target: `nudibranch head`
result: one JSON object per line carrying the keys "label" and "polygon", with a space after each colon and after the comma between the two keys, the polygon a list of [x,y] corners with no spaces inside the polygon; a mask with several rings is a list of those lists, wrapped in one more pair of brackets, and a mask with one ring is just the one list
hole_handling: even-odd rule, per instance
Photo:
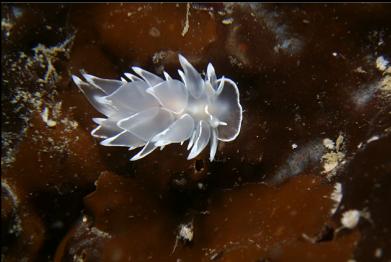
{"label": "nudibranch head", "polygon": [[187,148],[190,152],[187,159],[191,159],[199,155],[210,141],[210,162],[214,159],[217,149],[218,141],[228,142],[234,140],[239,135],[242,119],[242,108],[240,104],[238,87],[233,81],[224,77],[217,79],[213,65],[208,64],[206,75],[204,79],[184,57],[179,54],[179,60],[183,70],[177,70],[182,81],[173,79],[164,71],[165,79],[138,67],[131,68],[138,76],[127,72],[121,80],[102,79],[88,74],[83,74],[85,81],[76,76],[72,76],[73,80],[97,111],[103,114],[107,118],[94,118],[93,120],[98,126],[91,132],[92,136],[104,139],[100,144],[106,146],[124,146],[132,150],[139,147],[144,147],[130,160],[138,160],[149,154],[158,147],[163,147],[172,143],[182,143],[189,139]]}

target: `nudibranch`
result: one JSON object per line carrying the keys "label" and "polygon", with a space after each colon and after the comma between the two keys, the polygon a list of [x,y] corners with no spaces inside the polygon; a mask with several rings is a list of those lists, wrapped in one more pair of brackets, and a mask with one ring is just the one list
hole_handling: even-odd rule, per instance
{"label": "nudibranch", "polygon": [[124,73],[120,80],[104,79],[83,73],[84,81],[75,75],[71,76],[74,82],[84,94],[95,109],[107,117],[105,118],[92,118],[98,126],[90,132],[92,136],[103,139],[100,144],[106,146],[120,146],[127,147],[131,150],[143,147],[131,160],[138,160],[148,155],[158,147],[162,148],[170,143],[182,143],[189,139],[187,147],[190,152],[187,159],[191,159],[199,155],[210,141],[210,161],[213,161],[217,150],[218,141],[228,142],[234,140],[239,135],[242,119],[242,108],[240,104],[238,87],[233,80],[223,77],[217,79],[213,65],[208,63],[206,75],[204,79],[188,61],[180,54],[179,61],[183,69],[178,71],[182,81],[171,78],[169,74],[164,72],[164,79],[152,73],[137,67],[131,67],[138,76],[130,73]]}

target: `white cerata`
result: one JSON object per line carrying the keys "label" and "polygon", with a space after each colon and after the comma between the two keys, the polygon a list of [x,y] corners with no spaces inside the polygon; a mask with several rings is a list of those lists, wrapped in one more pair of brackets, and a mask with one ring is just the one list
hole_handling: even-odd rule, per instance
{"label": "white cerata", "polygon": [[73,82],[77,85],[97,111],[103,114],[107,118],[92,118],[98,126],[91,132],[92,136],[103,139],[100,144],[106,146],[120,146],[127,147],[131,150],[143,147],[131,160],[138,160],[148,155],[158,147],[162,148],[170,143],[182,143],[189,139],[187,147],[190,152],[187,159],[192,159],[199,155],[210,141],[210,153],[209,160],[213,162],[217,149],[218,141],[228,142],[233,140],[239,135],[242,119],[242,108],[240,104],[238,87],[232,80],[224,77],[217,79],[213,65],[208,63],[205,80],[183,56],[179,54],[179,61],[183,69],[178,71],[182,81],[171,78],[168,73],[164,72],[165,79],[138,67],[131,67],[138,76],[126,72],[120,80],[103,79],[87,74],[82,74],[85,81],[74,75],[72,76]]}

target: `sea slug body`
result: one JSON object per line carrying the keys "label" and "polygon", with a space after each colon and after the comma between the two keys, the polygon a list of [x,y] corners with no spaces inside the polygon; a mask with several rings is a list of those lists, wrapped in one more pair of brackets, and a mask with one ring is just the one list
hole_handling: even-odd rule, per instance
{"label": "sea slug body", "polygon": [[159,147],[163,147],[172,143],[182,143],[189,139],[187,148],[190,152],[187,159],[196,158],[210,142],[210,161],[213,161],[217,150],[218,141],[228,142],[233,140],[239,135],[242,119],[242,108],[240,104],[238,86],[231,80],[224,77],[217,79],[213,65],[208,63],[205,80],[183,56],[179,54],[179,60],[183,70],[177,70],[182,81],[173,79],[164,71],[165,79],[138,67],[131,67],[138,76],[127,72],[121,80],[102,79],[88,74],[82,74],[85,81],[76,76],[72,76],[73,81],[77,85],[97,111],[103,114],[107,118],[93,118],[94,122],[98,125],[90,134],[95,137],[105,139],[99,143],[105,146],[124,146],[132,150],[139,147],[144,147],[130,160],[137,160],[146,156]]}

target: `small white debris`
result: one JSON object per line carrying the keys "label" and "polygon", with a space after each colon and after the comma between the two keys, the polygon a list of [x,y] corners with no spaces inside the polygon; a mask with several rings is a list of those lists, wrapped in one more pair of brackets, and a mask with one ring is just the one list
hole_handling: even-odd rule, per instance
{"label": "small white debris", "polygon": [[298,145],[294,143],[294,144],[291,145],[292,149],[296,149],[298,146]]}
{"label": "small white debris", "polygon": [[328,138],[323,139],[323,143],[324,147],[328,149],[328,153],[327,151],[322,157],[321,160],[323,165],[323,169],[322,173],[327,175],[329,179],[333,177],[336,173],[337,168],[341,165],[345,163],[344,158],[345,158],[345,154],[342,150],[343,143],[344,139],[344,137],[340,134],[336,140],[335,142]]}
{"label": "small white debris", "polygon": [[363,69],[360,65],[360,67],[358,67],[353,71],[357,73],[365,74],[368,73],[364,70]]}
{"label": "small white debris", "polygon": [[178,238],[188,242],[191,242],[193,240],[194,234],[193,227],[193,223],[188,223],[190,224],[181,224],[180,226]]}
{"label": "small white debris", "polygon": [[334,189],[330,197],[334,202],[333,208],[332,208],[330,212],[332,216],[335,213],[339,206],[341,202],[343,196],[342,191],[342,184],[338,182],[334,185]]}
{"label": "small white debris", "polygon": [[43,77],[39,78],[37,81],[40,83],[48,83],[51,81],[57,81],[60,77],[57,71],[56,72],[55,62],[59,60],[60,55],[63,54],[69,59],[69,51],[73,44],[74,36],[72,36],[56,46],[48,47],[42,44],[38,44],[35,48],[31,49],[34,51],[34,58],[33,56],[34,61],[39,63],[42,68],[46,68],[46,71]]}
{"label": "small white debris", "polygon": [[330,172],[335,170],[339,164],[340,163],[342,163],[342,159],[344,158],[344,154],[339,152],[335,153],[336,152],[330,152],[332,153],[328,153],[322,156],[322,160],[324,163],[323,168],[325,169],[321,172],[324,173],[330,173]]}
{"label": "small white debris", "polygon": [[178,244],[178,241],[181,240],[186,243],[188,243],[192,242],[194,235],[194,230],[193,221],[190,222],[186,224],[180,224],[179,227],[179,231],[176,237],[175,243],[173,249],[171,253],[172,254],[174,253]]}
{"label": "small white debris", "polygon": [[341,219],[341,222],[344,228],[352,229],[356,227],[359,221],[361,215],[360,211],[356,210],[349,210],[345,212],[344,212]]}
{"label": "small white debris", "polygon": [[377,69],[381,71],[385,71],[386,70],[389,63],[390,62],[383,57],[384,56],[379,56],[376,60],[376,65]]}
{"label": "small white debris", "polygon": [[381,84],[381,90],[385,95],[385,97],[389,97],[390,96],[391,88],[391,67],[388,67],[387,71],[385,71],[386,76],[385,77],[381,79],[380,86]]}
{"label": "small white debris", "polygon": [[340,151],[342,145],[344,140],[344,138],[341,134],[337,137],[336,144],[336,151]]}
{"label": "small white debris", "polygon": [[370,138],[367,140],[367,143],[370,143],[374,141],[379,140],[379,136],[374,136]]}
{"label": "small white debris", "polygon": [[330,139],[329,138],[325,138],[323,141],[323,145],[328,149],[333,150],[335,146],[333,141]]}
{"label": "small white debris", "polygon": [[339,54],[336,52],[334,52],[331,54],[335,57]]}
{"label": "small white debris", "polygon": [[102,238],[106,238],[110,239],[111,237],[111,235],[110,234],[95,227],[92,227],[90,230],[90,232],[97,236]]}
{"label": "small white debris", "polygon": [[70,118],[65,117],[65,118],[60,120],[61,123],[65,125],[65,129],[64,130],[68,132],[68,131],[75,130],[78,126],[79,125],[77,121],[73,120],[68,119]]}
{"label": "small white debris", "polygon": [[218,11],[217,13],[221,16],[223,16],[227,14],[223,11]]}
{"label": "small white debris", "polygon": [[46,106],[41,114],[42,119],[49,127],[53,127],[56,126],[57,122],[53,120],[49,119],[49,110]]}
{"label": "small white debris", "polygon": [[232,18],[226,18],[222,20],[222,23],[226,25],[229,25],[233,23],[234,19]]}
{"label": "small white debris", "polygon": [[352,229],[356,227],[360,219],[360,217],[364,218],[370,222],[373,223],[371,216],[369,212],[365,210],[361,211],[356,209],[352,209],[347,211],[342,214],[341,223],[342,224],[341,228],[347,228]]}
{"label": "small white debris", "polygon": [[149,31],[149,35],[155,38],[161,37],[160,36],[161,34],[159,29],[155,27],[151,27]]}
{"label": "small white debris", "polygon": [[377,258],[381,258],[383,254],[383,250],[381,248],[377,248],[374,253],[374,256]]}
{"label": "small white debris", "polygon": [[185,36],[189,29],[189,23],[190,7],[190,3],[187,3],[186,12],[185,24],[183,30],[181,34],[183,38]]}

